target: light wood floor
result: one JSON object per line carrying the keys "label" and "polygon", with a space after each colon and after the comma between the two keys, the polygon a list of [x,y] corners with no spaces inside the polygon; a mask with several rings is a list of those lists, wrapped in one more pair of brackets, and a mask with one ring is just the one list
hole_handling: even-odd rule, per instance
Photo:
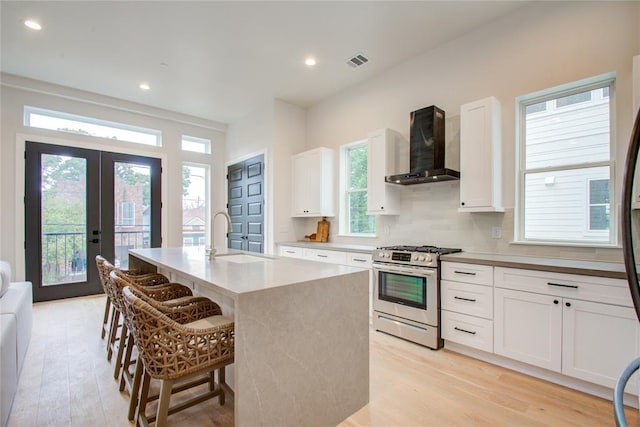
{"label": "light wood floor", "polygon": [[[445,350],[434,351],[376,332],[371,331],[371,403],[341,423],[343,427],[370,426],[514,426],[614,426],[611,402],[517,373]],[[34,305],[34,326],[32,338],[9,420],[9,427],[46,426],[131,426],[126,417],[128,394],[119,392],[113,376],[113,366],[105,360],[105,342],[99,336],[104,296],[71,299]],[[169,417],[172,426],[233,426],[233,400],[222,407],[214,399]],[[638,425],[637,411],[629,409],[627,415],[630,425]]]}

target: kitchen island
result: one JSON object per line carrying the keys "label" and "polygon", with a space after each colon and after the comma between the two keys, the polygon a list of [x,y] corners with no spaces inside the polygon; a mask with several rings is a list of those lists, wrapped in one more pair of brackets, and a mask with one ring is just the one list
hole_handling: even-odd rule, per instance
{"label": "kitchen island", "polygon": [[233,318],[235,323],[235,362],[229,375],[234,394],[234,425],[239,426],[317,426],[336,425],[369,402],[369,389],[368,270],[353,267],[225,250],[211,260],[207,260],[203,248],[193,247],[131,249],[129,266],[156,270],[192,288],[195,294],[209,297],[220,303],[225,315]]}

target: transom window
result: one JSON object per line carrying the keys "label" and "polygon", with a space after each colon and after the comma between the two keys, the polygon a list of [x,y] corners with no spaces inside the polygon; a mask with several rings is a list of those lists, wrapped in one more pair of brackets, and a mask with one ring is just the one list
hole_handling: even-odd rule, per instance
{"label": "transom window", "polygon": [[341,233],[354,235],[371,236],[375,235],[375,217],[367,214],[367,169],[368,149],[367,140],[344,145],[341,152],[343,171],[342,178],[343,197],[341,213]]}
{"label": "transom window", "polygon": [[188,151],[200,153],[211,154],[211,140],[207,139],[183,135],[182,138],[181,145],[183,151]]}
{"label": "transom window", "polygon": [[517,210],[515,235],[517,241],[532,242],[586,244],[616,244],[616,225],[613,198],[613,171],[611,127],[612,120],[611,97],[614,85],[614,77],[609,75],[604,77],[579,82],[524,96],[518,99],[519,119],[519,174]]}
{"label": "transom window", "polygon": [[77,134],[156,146],[162,146],[161,131],[125,124],[119,123],[67,113],[33,107],[24,106],[24,126]]}

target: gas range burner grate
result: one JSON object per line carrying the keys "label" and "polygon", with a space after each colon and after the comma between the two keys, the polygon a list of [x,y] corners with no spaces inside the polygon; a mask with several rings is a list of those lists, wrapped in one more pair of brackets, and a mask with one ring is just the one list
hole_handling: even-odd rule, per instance
{"label": "gas range burner grate", "polygon": [[392,251],[411,252],[430,253],[442,255],[452,253],[461,252],[461,249],[453,248],[442,248],[434,246],[422,245],[424,246],[410,246],[403,245],[399,246],[388,246],[378,247],[377,249],[387,250]]}

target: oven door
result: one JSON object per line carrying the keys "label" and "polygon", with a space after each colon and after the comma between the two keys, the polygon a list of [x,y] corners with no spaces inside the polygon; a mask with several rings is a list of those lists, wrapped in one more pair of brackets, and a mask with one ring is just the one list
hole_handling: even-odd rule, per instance
{"label": "oven door", "polygon": [[379,263],[373,263],[374,277],[374,310],[433,326],[438,326],[438,299],[437,270],[433,268],[397,266]]}

